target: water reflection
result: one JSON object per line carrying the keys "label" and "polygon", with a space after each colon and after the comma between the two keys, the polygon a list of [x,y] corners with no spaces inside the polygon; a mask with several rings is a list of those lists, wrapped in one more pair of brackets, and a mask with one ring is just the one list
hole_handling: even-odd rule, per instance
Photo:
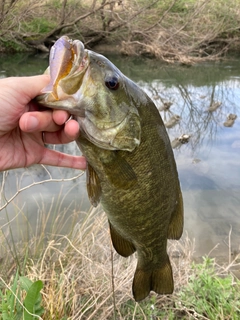
{"label": "water reflection", "polygon": [[[151,83],[140,81],[139,83],[154,100],[166,124],[175,124],[166,127],[173,145],[178,167],[184,197],[185,215],[185,226],[190,236],[196,238],[196,254],[207,254],[215,245],[219,244],[213,253],[222,255],[228,251],[228,236],[231,229],[232,245],[232,250],[239,252],[240,242],[240,123],[237,119],[238,107],[240,100],[240,80],[228,72],[228,77],[223,80],[210,81],[208,85],[195,85],[185,79],[172,81],[171,85],[166,81],[155,79]],[[240,68],[238,66],[238,75]]]}
{"label": "water reflection", "polygon": [[[239,252],[240,246],[240,118],[239,114],[240,92],[240,65],[239,61],[198,65],[189,68],[180,66],[168,66],[155,61],[137,59],[125,59],[111,55],[110,59],[128,76],[138,83],[149,95],[155,102],[167,127],[171,141],[179,141],[174,149],[183,192],[185,211],[185,232],[195,239],[196,247],[196,255],[206,254],[219,243],[213,254],[225,254],[228,250],[228,237],[231,229],[232,250]],[[27,213],[31,226],[37,225],[36,213],[43,215],[44,211],[50,215],[57,210],[61,211],[64,218],[61,222],[59,227],[64,226],[62,231],[67,229],[67,221],[73,211],[79,212],[79,207],[86,211],[89,206],[84,180],[86,178],[82,177],[71,181],[46,183],[41,185],[36,185],[19,194],[7,209],[11,220],[20,209]],[[20,187],[26,186],[34,182],[49,179],[49,177],[70,179],[79,173],[74,170],[51,168],[34,167],[27,170],[12,170],[5,179],[3,193],[8,200]],[[47,65],[47,57],[40,55],[28,57],[18,56],[15,60],[5,56],[0,57],[0,70],[2,76],[34,74],[43,72]],[[79,152],[74,144],[58,147],[62,151],[73,153]],[[0,225],[6,224],[6,213],[3,209],[0,215]],[[26,218],[19,217],[18,222],[21,226],[21,232],[26,226]]]}
{"label": "water reflection", "polygon": [[[237,111],[237,103],[240,97],[240,91],[232,81],[225,81],[221,83],[200,87],[193,87],[191,84],[189,85],[177,83],[172,85],[172,87],[167,87],[161,82],[157,80],[152,82],[151,84],[141,81],[140,84],[153,99],[159,110],[168,128],[177,127],[169,131],[170,136],[174,136],[176,138],[184,134],[190,135],[191,149],[194,151],[207,141],[209,143],[216,140],[216,137],[219,131],[221,131],[224,124],[229,117],[235,119]],[[156,99],[156,91],[158,92],[158,96],[161,99]],[[168,108],[164,107],[167,103],[168,100]]]}

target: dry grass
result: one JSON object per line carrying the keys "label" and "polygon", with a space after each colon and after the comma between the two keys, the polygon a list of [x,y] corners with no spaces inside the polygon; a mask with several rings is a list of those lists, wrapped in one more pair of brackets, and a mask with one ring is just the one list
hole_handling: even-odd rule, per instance
{"label": "dry grass", "polygon": [[[27,243],[14,244],[17,257],[12,258],[4,238],[0,235],[0,243],[1,269],[6,271],[0,273],[5,282],[10,284],[16,272],[17,264],[21,265],[22,273],[33,281],[42,280],[44,284],[42,292],[44,312],[43,319],[67,319],[71,320],[86,319],[110,320],[115,319],[134,320],[139,319],[209,319],[203,315],[185,307],[179,299],[179,294],[189,282],[195,271],[192,267],[194,248],[194,244],[185,234],[180,241],[169,241],[168,249],[173,269],[175,286],[175,293],[170,296],[162,296],[151,293],[149,297],[139,304],[133,300],[131,288],[136,265],[136,256],[125,258],[120,257],[112,248],[106,215],[101,209],[91,208],[89,212],[73,212],[74,217],[77,214],[82,216],[81,222],[76,222],[72,230],[67,235],[55,233],[61,228],[61,213],[56,217],[55,222],[58,226],[53,225],[51,229],[56,232],[49,234],[45,233],[49,217],[49,212],[44,213],[39,211],[40,217],[38,217],[42,230],[40,238],[38,233]],[[240,269],[240,254],[235,257],[229,255],[229,261],[225,261],[225,264],[214,264],[217,276],[225,277],[232,270]],[[231,234],[229,234],[229,247],[231,250]]]}
{"label": "dry grass", "polygon": [[[88,213],[80,213],[84,216],[82,223],[78,222],[68,236],[56,234],[49,235],[47,243],[42,239],[46,246],[40,243],[38,237],[29,241],[28,258],[23,274],[32,280],[40,279],[44,282],[43,297],[43,306],[45,310],[43,319],[61,319],[66,316],[70,319],[113,319],[116,308],[117,319],[148,319],[146,313],[146,306],[151,306],[157,295],[153,294],[143,303],[138,304],[133,301],[131,290],[132,280],[136,265],[136,255],[126,259],[119,256],[113,249],[111,244],[106,216],[101,210],[92,208]],[[191,259],[194,248],[187,236],[185,240],[169,242],[169,250],[174,272],[176,292],[188,282]],[[10,283],[11,277],[16,272],[16,260],[11,258],[2,240],[2,257],[6,254],[7,262],[4,258],[5,270],[11,270],[3,278]],[[26,255],[26,245],[20,244],[16,245],[19,261]],[[160,297],[158,304],[167,300]],[[34,246],[33,255],[29,254]]]}

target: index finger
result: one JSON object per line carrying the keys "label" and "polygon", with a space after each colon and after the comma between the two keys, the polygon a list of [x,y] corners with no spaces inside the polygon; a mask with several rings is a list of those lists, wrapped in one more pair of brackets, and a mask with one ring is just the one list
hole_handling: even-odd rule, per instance
{"label": "index finger", "polygon": [[19,125],[21,129],[22,130],[26,132],[36,132],[45,131],[54,132],[60,130],[61,126],[57,125],[53,120],[52,115],[52,113],[49,109],[48,111],[38,112],[39,111],[28,112],[24,113],[21,117],[19,121]]}

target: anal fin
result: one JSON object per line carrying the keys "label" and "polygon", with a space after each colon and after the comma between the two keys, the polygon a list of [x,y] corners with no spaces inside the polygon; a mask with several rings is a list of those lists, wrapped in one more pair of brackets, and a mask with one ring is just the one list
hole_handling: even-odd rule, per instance
{"label": "anal fin", "polygon": [[109,220],[110,233],[114,249],[118,252],[117,253],[124,257],[127,257],[134,253],[136,250],[136,249],[132,243],[121,236],[112,225]]}
{"label": "anal fin", "polygon": [[162,267],[148,270],[146,271],[143,269],[137,267],[134,277],[132,289],[134,298],[136,301],[140,301],[146,298],[149,294],[151,290],[152,290],[159,294],[170,294],[173,292],[174,286],[172,271],[170,261],[168,256],[165,264]]}

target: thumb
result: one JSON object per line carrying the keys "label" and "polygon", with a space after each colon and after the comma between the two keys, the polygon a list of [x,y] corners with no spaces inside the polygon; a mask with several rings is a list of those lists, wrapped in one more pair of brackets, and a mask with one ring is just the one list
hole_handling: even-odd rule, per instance
{"label": "thumb", "polygon": [[28,101],[25,102],[27,102],[33,99],[38,95],[41,94],[41,90],[49,83],[50,79],[49,75],[44,74],[42,75],[33,76],[27,77],[20,77],[16,80],[21,80],[19,81],[18,81],[17,90],[21,91],[24,95]]}

